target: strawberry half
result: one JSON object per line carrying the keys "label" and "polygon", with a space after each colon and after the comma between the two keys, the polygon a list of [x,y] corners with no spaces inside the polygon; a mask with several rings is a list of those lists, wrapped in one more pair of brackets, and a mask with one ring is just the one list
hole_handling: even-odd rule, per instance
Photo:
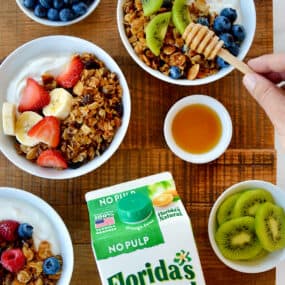
{"label": "strawberry half", "polygon": [[74,56],[66,68],[56,79],[57,83],[61,86],[65,88],[71,88],[77,83],[81,76],[81,72],[83,71],[84,65],[81,60],[79,56]]}
{"label": "strawberry half", "polygon": [[50,101],[50,97],[49,93],[45,90],[43,86],[42,86],[32,78],[28,78],[26,84],[26,85],[21,96],[20,101],[18,108],[19,112],[30,111],[40,111],[44,106],[48,105]]}
{"label": "strawberry half", "polygon": [[12,220],[4,220],[0,222],[0,240],[9,241],[14,241],[16,240],[18,235],[17,232],[19,225],[20,224],[16,221]]}
{"label": "strawberry half", "polygon": [[17,272],[21,270],[24,266],[26,261],[25,257],[21,249],[8,249],[4,251],[1,256],[1,263],[4,268],[11,272]]}
{"label": "strawberry half", "polygon": [[36,124],[28,131],[28,135],[39,140],[40,141],[47,144],[49,146],[54,148],[57,147],[60,141],[60,120],[53,116],[48,116],[46,117],[45,117]]}
{"label": "strawberry half", "polygon": [[64,158],[60,152],[61,151],[55,150],[44,150],[39,156],[37,160],[37,164],[42,167],[46,167],[62,169],[66,169],[68,166]]}

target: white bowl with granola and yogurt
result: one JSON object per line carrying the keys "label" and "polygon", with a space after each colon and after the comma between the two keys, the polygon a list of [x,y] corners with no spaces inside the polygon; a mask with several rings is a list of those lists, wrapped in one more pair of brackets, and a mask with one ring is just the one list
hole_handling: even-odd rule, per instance
{"label": "white bowl with granola and yogurt", "polygon": [[[187,36],[183,35],[187,25],[191,22],[205,26],[213,32],[212,37],[216,36],[224,42],[224,47],[241,60],[245,57],[249,50],[253,41],[256,25],[256,18],[255,5],[253,0],[159,0],[142,1],[130,0],[119,0],[117,7],[117,21],[120,37],[129,54],[138,65],[154,77],[169,83],[185,86],[208,84],[222,78],[235,69],[219,57],[209,60],[203,55],[208,53],[207,48],[199,53],[185,40]],[[203,46],[208,47],[209,37],[203,37]]]}
{"label": "white bowl with granola and yogurt", "polygon": [[77,177],[93,171],[107,161],[119,147],[126,133],[130,117],[130,96],[128,86],[124,76],[118,65],[104,50],[92,43],[82,39],[68,36],[49,36],[30,41],[12,52],[3,62],[0,67],[0,74],[1,88],[0,95],[2,126],[3,130],[0,135],[0,150],[10,161],[23,170],[33,175],[50,179],[65,179]]}

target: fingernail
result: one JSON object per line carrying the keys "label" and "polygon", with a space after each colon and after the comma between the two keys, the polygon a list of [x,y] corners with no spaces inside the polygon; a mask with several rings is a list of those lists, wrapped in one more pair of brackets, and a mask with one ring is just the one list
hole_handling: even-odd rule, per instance
{"label": "fingernail", "polygon": [[249,73],[250,74],[246,74],[243,79],[243,82],[245,86],[251,94],[252,92],[253,94],[256,84],[257,80],[255,74]]}

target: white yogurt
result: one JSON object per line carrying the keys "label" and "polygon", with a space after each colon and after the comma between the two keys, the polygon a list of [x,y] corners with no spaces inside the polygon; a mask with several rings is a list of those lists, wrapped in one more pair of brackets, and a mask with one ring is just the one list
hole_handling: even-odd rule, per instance
{"label": "white yogurt", "polygon": [[52,225],[48,218],[35,207],[16,199],[11,200],[11,199],[0,198],[0,220],[14,220],[20,223],[27,223],[33,226],[33,241],[37,250],[41,241],[48,241],[51,245],[52,254],[56,255],[60,254],[60,244],[57,238],[57,234],[52,226]]}
{"label": "white yogurt", "polygon": [[13,103],[18,104],[23,88],[25,87],[27,78],[30,77],[37,81],[37,82],[42,83],[41,76],[46,73],[56,76],[60,74],[70,60],[72,55],[70,53],[69,55],[55,56],[51,56],[53,55],[37,58],[32,60],[27,63],[11,81],[7,89],[7,96],[6,94],[8,100]]}

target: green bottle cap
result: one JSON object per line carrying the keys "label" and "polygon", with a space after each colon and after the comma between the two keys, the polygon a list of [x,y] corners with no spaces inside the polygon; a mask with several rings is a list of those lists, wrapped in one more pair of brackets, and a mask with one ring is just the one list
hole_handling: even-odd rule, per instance
{"label": "green bottle cap", "polygon": [[118,213],[120,220],[124,223],[137,223],[142,221],[148,217],[151,213],[153,208],[152,203],[149,197],[141,193],[133,193],[135,194],[130,194],[127,196],[119,200],[117,206]]}

